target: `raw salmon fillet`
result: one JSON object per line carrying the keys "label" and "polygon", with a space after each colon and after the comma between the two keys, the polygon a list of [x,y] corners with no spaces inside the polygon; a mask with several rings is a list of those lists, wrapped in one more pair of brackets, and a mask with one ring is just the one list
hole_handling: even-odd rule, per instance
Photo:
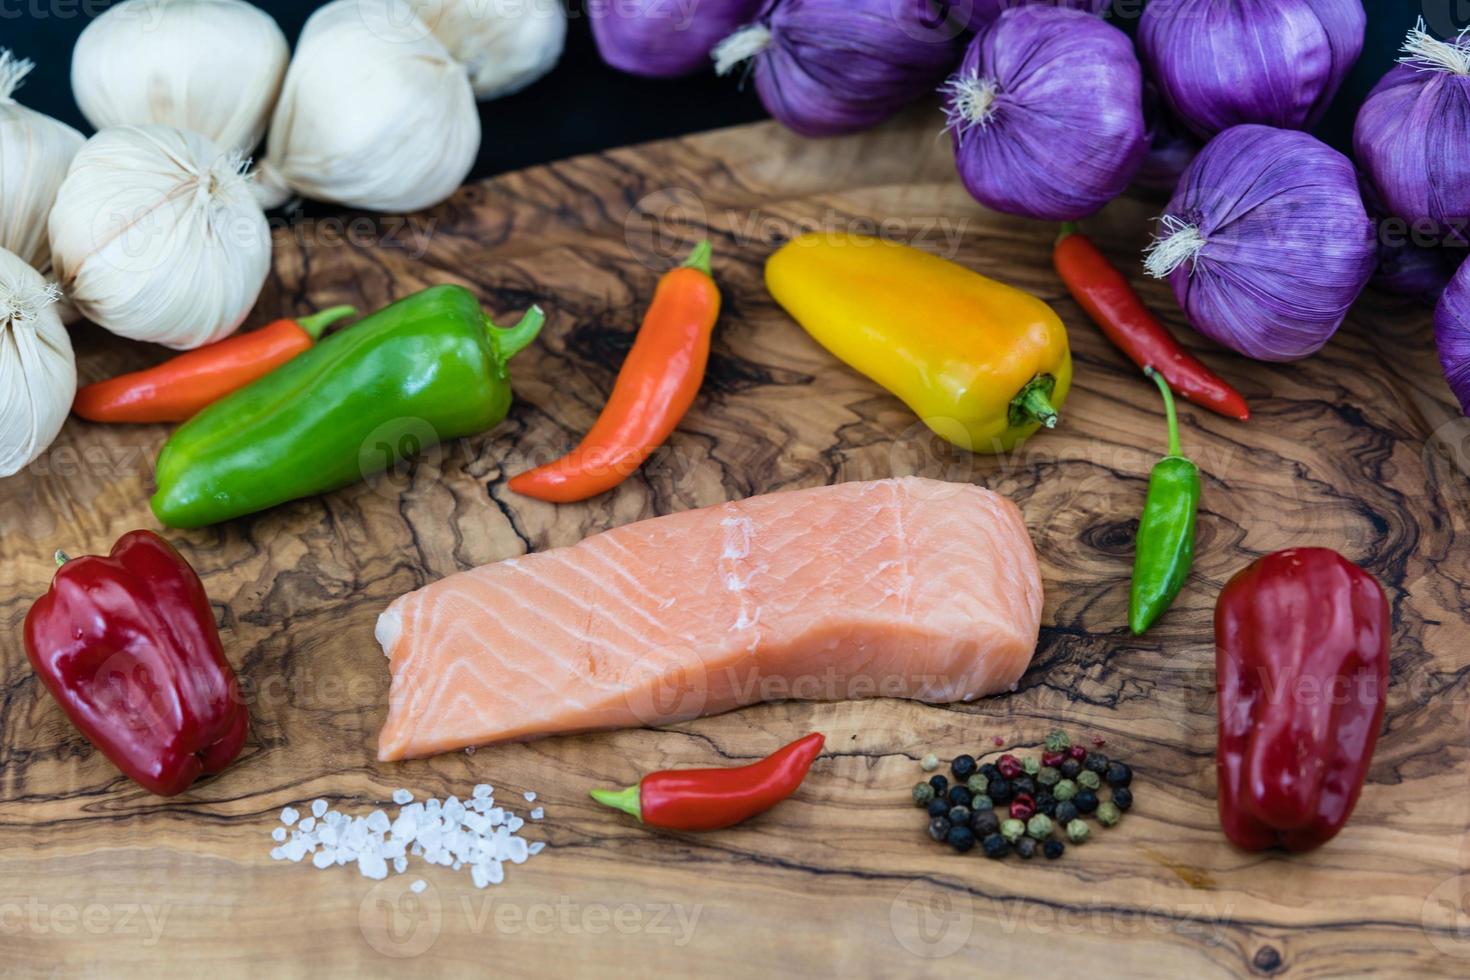
{"label": "raw salmon fillet", "polygon": [[396,600],[380,617],[375,634],[391,664],[390,705],[378,748],[382,761],[418,757],[480,744],[591,730],[660,725],[776,699],[822,700],[891,695],[934,703],[965,701],[1012,688],[1024,672],[1036,647],[1043,595],[1036,555],[1018,509],[1007,499],[976,486],[908,478],[777,493],[639,522],[590,537],[571,547],[510,559],[449,577]]}

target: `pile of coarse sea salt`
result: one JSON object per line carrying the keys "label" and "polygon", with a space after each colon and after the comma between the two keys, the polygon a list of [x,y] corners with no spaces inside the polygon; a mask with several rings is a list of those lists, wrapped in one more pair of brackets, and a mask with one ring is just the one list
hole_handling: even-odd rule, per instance
{"label": "pile of coarse sea salt", "polygon": [[[543,841],[530,842],[516,834],[526,822],[495,802],[491,785],[478,784],[467,802],[453,796],[416,803],[408,789],[395,790],[391,799],[401,806],[393,820],[380,808],[365,816],[351,816],[330,808],[325,800],[317,799],[310,805],[310,816],[302,817],[294,807],[284,807],[280,816],[282,825],[271,832],[277,844],[269,853],[273,859],[300,862],[310,853],[312,862],[319,869],[356,862],[360,874],[372,879],[384,879],[391,867],[397,874],[407,871],[410,856],[458,870],[467,865],[477,889],[504,881],[504,863],[520,864],[546,847]],[[544,811],[539,806],[529,812],[533,820],[541,820]],[[527,803],[535,801],[535,792],[524,793]]]}

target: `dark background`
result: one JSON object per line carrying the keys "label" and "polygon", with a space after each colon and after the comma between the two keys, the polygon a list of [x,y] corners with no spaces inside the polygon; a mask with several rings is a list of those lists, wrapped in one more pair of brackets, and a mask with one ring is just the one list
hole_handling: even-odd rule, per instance
{"label": "dark background", "polygon": [[[486,176],[577,154],[764,118],[765,113],[749,87],[742,87],[735,77],[718,78],[710,72],[678,80],[647,80],[624,75],[602,64],[593,44],[582,0],[569,0],[570,19],[566,53],[553,73],[519,94],[480,104],[484,135],[474,176]],[[90,131],[70,95],[69,68],[73,44],[88,20],[110,6],[108,0],[0,0],[0,44],[38,63],[17,100],[70,123],[86,134]],[[1323,125],[1321,136],[1346,151],[1357,106],[1394,60],[1396,50],[1418,16],[1427,17],[1431,31],[1442,36],[1470,22],[1470,0],[1364,0],[1370,20],[1364,55]],[[271,12],[292,44],[310,12],[322,4],[305,0],[255,0],[257,6]],[[1119,0],[1115,10],[1137,10],[1137,0]],[[1114,17],[1115,22],[1131,32],[1135,17]]]}

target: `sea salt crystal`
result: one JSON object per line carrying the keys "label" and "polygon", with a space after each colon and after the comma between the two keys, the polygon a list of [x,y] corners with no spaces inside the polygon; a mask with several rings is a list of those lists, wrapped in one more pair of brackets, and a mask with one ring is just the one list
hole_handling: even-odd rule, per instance
{"label": "sea salt crystal", "polygon": [[277,827],[272,832],[272,838],[277,842],[282,842],[286,840],[287,836],[287,830],[283,827]]}
{"label": "sea salt crystal", "polygon": [[325,814],[328,808],[327,802],[323,799],[316,799],[311,806],[311,811],[314,817],[320,818]]}
{"label": "sea salt crystal", "polygon": [[401,788],[394,791],[392,798],[393,802],[400,805],[405,805],[411,803],[413,799],[413,794],[407,789]]}
{"label": "sea salt crystal", "polygon": [[299,828],[302,832],[310,832],[314,830],[316,823],[316,819],[311,816],[300,821]]}
{"label": "sea salt crystal", "polygon": [[408,864],[408,859],[402,855],[393,859],[393,866],[396,873],[402,874],[407,870]]}
{"label": "sea salt crystal", "polygon": [[381,810],[376,810],[367,818],[367,826],[369,830],[379,834],[387,832],[391,825],[387,815]]}
{"label": "sea salt crystal", "polygon": [[528,855],[533,856],[540,853],[546,847],[546,843],[543,841],[536,841],[528,844]]}
{"label": "sea salt crystal", "polygon": [[375,853],[367,853],[360,856],[358,861],[359,871],[365,877],[376,880],[380,880],[387,877],[387,865],[381,856]]}
{"label": "sea salt crystal", "polygon": [[536,807],[531,810],[529,816],[530,814],[531,819],[538,821],[544,819],[544,808],[540,807]]}
{"label": "sea salt crystal", "polygon": [[493,787],[489,784],[482,783],[476,785],[472,792],[473,799],[482,799],[490,797],[493,792]]}
{"label": "sea salt crystal", "polygon": [[526,802],[533,802],[537,799],[537,794],[532,791],[527,791],[523,794]]}
{"label": "sea salt crystal", "polygon": [[422,893],[427,887],[427,882],[422,879],[416,879],[410,886],[410,891],[416,894]]}
{"label": "sea salt crystal", "polygon": [[295,824],[299,815],[297,810],[287,805],[281,812],[280,817],[281,822],[288,826]]}
{"label": "sea salt crystal", "polygon": [[525,821],[518,816],[511,816],[506,824],[506,828],[510,833],[514,833],[520,830],[524,825]]}
{"label": "sea salt crystal", "polygon": [[336,857],[335,853],[327,849],[323,849],[315,853],[312,860],[313,865],[319,869],[324,869],[335,863]]}

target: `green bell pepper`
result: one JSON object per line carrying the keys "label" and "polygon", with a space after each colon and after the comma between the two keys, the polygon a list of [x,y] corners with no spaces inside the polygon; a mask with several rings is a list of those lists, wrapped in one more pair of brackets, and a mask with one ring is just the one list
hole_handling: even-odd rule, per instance
{"label": "green bell pepper", "polygon": [[157,489],[150,504],[159,521],[175,529],[206,526],[347,485],[383,470],[435,442],[482,432],[504,420],[512,400],[506,364],[536,337],[545,319],[541,309],[533,306],[513,328],[502,329],[492,324],[469,289],[441,284],[408,296],[329,338],[260,379],[209,406],[180,427],[161,449],[156,466]]}

